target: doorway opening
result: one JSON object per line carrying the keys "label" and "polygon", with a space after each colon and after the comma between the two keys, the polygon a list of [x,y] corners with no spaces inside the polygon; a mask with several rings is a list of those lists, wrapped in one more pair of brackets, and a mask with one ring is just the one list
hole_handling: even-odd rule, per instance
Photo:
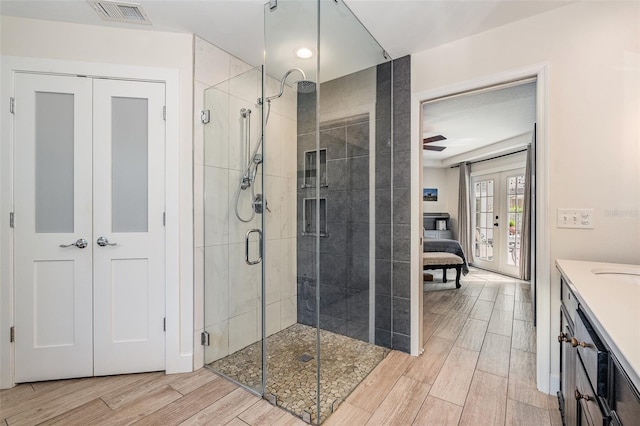
{"label": "doorway opening", "polygon": [[[531,324],[537,344],[537,381],[539,389],[547,389],[549,385],[549,358],[540,355],[549,344],[547,340],[549,335],[546,303],[541,306],[542,312],[538,316],[536,276],[544,276],[548,269],[548,256],[541,250],[536,260],[536,246],[546,247],[548,238],[545,217],[536,217],[536,211],[544,211],[546,204],[544,198],[536,198],[536,192],[542,195],[546,184],[545,163],[546,142],[543,135],[541,145],[537,146],[536,125],[541,122],[540,129],[545,129],[545,119],[543,94],[546,81],[544,68],[532,67],[503,75],[458,85],[450,90],[440,89],[422,93],[420,108],[420,141],[423,148],[421,182],[424,188],[438,189],[437,201],[422,201],[420,214],[447,213],[454,239],[458,239],[460,224],[468,225],[469,244],[466,252],[472,270],[479,271],[482,267],[474,254],[487,256],[490,245],[488,228],[493,231],[493,239],[499,238],[503,247],[500,254],[494,252],[493,256],[501,260],[506,270],[505,278],[520,281],[520,258],[529,258],[529,293],[532,307]],[[492,196],[500,198],[502,206],[499,212],[489,212],[488,206],[475,210],[475,184],[493,173],[495,183],[505,180],[503,194],[496,185]],[[467,220],[462,222],[459,211],[460,163],[469,169],[467,177],[469,195],[466,199],[469,205]],[[421,314],[428,311],[428,301],[420,291],[421,345],[425,342],[433,325]],[[530,218],[526,218],[519,192],[530,194],[529,207]],[[522,235],[524,222],[530,224],[530,237],[526,244]],[[465,124],[455,122],[457,112],[469,118]],[[473,114],[479,131],[474,134],[470,132]],[[545,298],[549,292],[543,286],[540,297]],[[537,317],[542,318],[542,328],[536,327]],[[502,231],[502,236],[495,236],[498,226]],[[421,282],[421,290],[432,284]],[[527,112],[520,118],[516,117],[523,109]],[[488,137],[492,132],[497,134],[492,140]],[[478,213],[485,213],[486,218],[478,217]],[[527,189],[527,180],[518,176],[530,177]],[[531,153],[527,162],[527,149]],[[433,283],[438,283],[436,274]]]}
{"label": "doorway opening", "polygon": [[[460,242],[468,263],[480,268],[526,280],[530,278],[531,267],[534,263],[531,249],[523,250],[523,244],[531,246],[535,229],[535,212],[535,194],[531,195],[536,168],[525,168],[530,157],[535,151],[536,96],[537,86],[535,78],[517,81],[427,101],[421,103],[421,138],[423,149],[423,186],[440,192],[440,198],[423,198],[423,215],[432,215],[437,212],[448,215],[453,238]],[[461,174],[458,168],[464,163],[466,171]],[[424,238],[432,236],[425,231]]]}

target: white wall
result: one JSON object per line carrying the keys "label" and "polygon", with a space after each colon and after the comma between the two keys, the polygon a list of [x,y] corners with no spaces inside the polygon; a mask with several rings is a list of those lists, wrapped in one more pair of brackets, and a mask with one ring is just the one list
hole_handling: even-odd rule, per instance
{"label": "white wall", "polygon": [[[639,122],[640,76],[640,2],[580,2],[417,54],[412,57],[412,93],[418,93],[448,87],[490,76],[543,63],[548,64],[547,123],[545,136],[548,143],[548,211],[539,213],[549,218],[550,275],[539,277],[538,286],[541,296],[539,313],[547,313],[548,317],[539,317],[538,334],[547,338],[538,341],[538,363],[552,373],[546,381],[538,374],[538,385],[544,391],[554,391],[559,366],[557,344],[552,343],[559,319],[559,275],[555,267],[555,258],[634,263],[640,263],[640,126]],[[556,210],[562,207],[593,207],[595,230],[556,229],[555,224]]]}
{"label": "white wall", "polygon": [[[262,326],[260,283],[262,264],[248,266],[244,259],[244,235],[247,230],[261,227],[262,215],[257,215],[248,223],[242,223],[235,217],[235,194],[246,165],[240,108],[251,108],[251,152],[258,141],[260,133],[260,108],[256,101],[260,96],[261,72],[196,36],[195,43],[194,132],[194,181],[195,253],[194,342],[199,342],[200,332],[209,331],[211,345],[206,348],[195,344],[194,368],[223,357],[259,340]],[[296,288],[296,95],[288,87],[282,97],[272,101],[264,148],[264,162],[260,169],[265,171],[265,192],[270,210],[265,216],[266,260],[266,328],[267,336],[296,323],[297,294]],[[251,190],[241,192],[240,215],[246,219],[250,216]],[[269,77],[266,92],[269,96],[278,92],[280,83]],[[211,123],[202,125],[199,114],[202,109],[211,110]],[[260,183],[256,180],[255,193],[263,193]]]}
{"label": "white wall", "polygon": [[457,238],[458,197],[459,185],[459,169],[447,167],[446,168],[428,167],[423,167],[423,188],[438,188],[439,193],[437,202],[423,202],[423,213],[436,212],[445,212],[450,214],[450,229],[453,230],[453,239]]}
{"label": "white wall", "polygon": [[[46,65],[49,60],[52,68],[43,71],[59,71],[61,67],[72,70],[76,66],[97,70],[96,74],[104,76],[142,74],[147,70],[151,73],[167,70],[178,76],[167,88],[168,103],[167,112],[173,118],[178,117],[175,135],[168,135],[167,145],[176,158],[168,159],[168,163],[176,164],[176,174],[172,181],[167,181],[167,187],[175,189],[176,199],[167,208],[167,216],[179,229],[179,243],[173,248],[175,260],[179,257],[179,267],[168,285],[176,287],[173,303],[179,303],[179,315],[167,326],[177,334],[177,351],[179,355],[170,368],[174,371],[190,371],[192,364],[193,341],[192,324],[193,311],[192,220],[192,73],[193,35],[100,27],[8,17],[1,17],[0,52],[4,58],[11,57],[35,58]],[[3,290],[0,339],[2,339],[2,386],[7,385],[8,355],[5,334],[11,320],[7,308],[11,302],[5,297],[9,294]],[[10,287],[8,274],[9,254],[9,235],[3,221],[1,258],[2,266],[2,288]],[[10,190],[10,174],[6,168],[0,172],[2,183],[2,221],[10,208]],[[7,119],[3,116],[2,160],[0,164],[4,166],[6,158],[10,157]],[[3,90],[10,90],[10,72],[1,76]]]}
{"label": "white wall", "polygon": [[425,167],[423,173],[423,188],[434,188],[438,189],[438,201],[423,201],[423,210],[425,213],[444,212],[449,212],[450,214],[448,200],[457,197],[457,190],[455,194],[449,193],[447,186],[447,168],[441,168]]}

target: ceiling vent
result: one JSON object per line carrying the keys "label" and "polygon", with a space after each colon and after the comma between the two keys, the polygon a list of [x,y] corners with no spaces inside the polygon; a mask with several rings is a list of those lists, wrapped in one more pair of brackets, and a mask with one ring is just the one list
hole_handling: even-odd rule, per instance
{"label": "ceiling vent", "polygon": [[103,1],[90,1],[94,9],[103,20],[140,24],[152,25],[147,15],[139,4],[123,2]]}

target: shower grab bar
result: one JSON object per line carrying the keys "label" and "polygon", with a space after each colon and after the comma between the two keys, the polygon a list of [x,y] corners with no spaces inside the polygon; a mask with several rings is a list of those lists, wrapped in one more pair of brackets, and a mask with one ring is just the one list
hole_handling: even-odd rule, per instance
{"label": "shower grab bar", "polygon": [[[252,229],[247,231],[245,235],[245,262],[249,265],[254,265],[258,264],[262,261],[263,255],[263,235],[261,229]],[[259,239],[258,244],[259,242],[259,257],[255,260],[249,260],[249,236],[253,233],[258,233]]]}
{"label": "shower grab bar", "polygon": [[251,124],[251,110],[247,108],[241,108],[240,112],[244,122],[245,145],[246,151],[246,157],[248,168],[251,164],[251,140],[250,136]]}

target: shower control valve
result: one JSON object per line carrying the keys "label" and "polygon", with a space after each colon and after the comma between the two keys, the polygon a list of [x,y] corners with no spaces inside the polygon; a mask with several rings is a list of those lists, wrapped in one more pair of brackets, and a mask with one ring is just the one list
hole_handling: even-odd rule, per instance
{"label": "shower control valve", "polygon": [[244,176],[241,181],[240,186],[242,190],[245,190],[251,186],[251,180],[249,176]]}
{"label": "shower control valve", "polygon": [[253,200],[252,205],[255,213],[262,214],[264,209],[265,210],[271,213],[271,211],[268,207],[266,199],[264,198],[262,194],[256,194]]}

